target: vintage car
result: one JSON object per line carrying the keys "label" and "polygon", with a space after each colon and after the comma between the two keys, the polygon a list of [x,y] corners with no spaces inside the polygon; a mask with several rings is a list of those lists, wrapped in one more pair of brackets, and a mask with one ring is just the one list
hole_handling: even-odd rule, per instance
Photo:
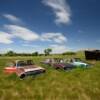
{"label": "vintage car", "polygon": [[33,64],[32,60],[20,61],[22,60],[17,60],[13,62],[12,62],[9,67],[5,67],[4,70],[4,72],[10,74],[15,73],[21,78],[25,78],[26,76],[35,75],[42,73],[46,72],[45,71],[45,69],[34,64]]}
{"label": "vintage car", "polygon": [[51,64],[53,61],[53,59],[49,58],[48,58],[43,61],[41,61],[42,64],[51,65]]}
{"label": "vintage car", "polygon": [[69,63],[56,63],[52,65],[55,69],[59,69],[70,70],[74,68],[75,68],[75,66]]}
{"label": "vintage car", "polygon": [[56,69],[60,69],[69,70],[73,68],[74,68],[76,67],[72,64],[66,62],[66,59],[58,58],[51,58],[47,59],[42,63],[47,64],[51,66]]}
{"label": "vintage car", "polygon": [[79,58],[72,58],[71,60],[70,58],[70,63],[75,66],[84,67],[89,67],[91,65],[83,61]]}

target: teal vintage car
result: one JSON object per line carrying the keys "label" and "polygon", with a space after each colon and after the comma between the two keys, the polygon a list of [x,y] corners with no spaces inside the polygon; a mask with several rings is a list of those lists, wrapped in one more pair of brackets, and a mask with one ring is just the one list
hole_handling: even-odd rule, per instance
{"label": "teal vintage car", "polygon": [[70,60],[70,63],[75,66],[82,67],[89,67],[91,65],[83,61],[79,58],[74,58]]}

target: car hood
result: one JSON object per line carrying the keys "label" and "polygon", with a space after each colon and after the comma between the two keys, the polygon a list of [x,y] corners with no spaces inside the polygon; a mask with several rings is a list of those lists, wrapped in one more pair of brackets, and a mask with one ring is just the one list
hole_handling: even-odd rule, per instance
{"label": "car hood", "polygon": [[73,62],[73,64],[80,65],[89,65],[87,63],[81,62]]}
{"label": "car hood", "polygon": [[35,71],[42,70],[46,70],[43,68],[35,65],[31,65],[29,66],[25,66],[17,68],[16,74],[17,73],[19,75],[24,73],[27,72]]}

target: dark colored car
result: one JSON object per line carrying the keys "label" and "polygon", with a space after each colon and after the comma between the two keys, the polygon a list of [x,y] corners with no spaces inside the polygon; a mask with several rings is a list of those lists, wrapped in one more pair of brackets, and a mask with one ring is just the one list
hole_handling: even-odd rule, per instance
{"label": "dark colored car", "polygon": [[[76,67],[72,64],[66,62],[66,59],[58,58],[54,58],[50,59],[46,59],[44,62],[46,63],[43,64],[47,64],[51,66],[56,69],[60,69],[69,70],[74,68]],[[45,61],[46,61],[47,62],[45,62]]]}
{"label": "dark colored car", "polygon": [[59,69],[70,70],[76,67],[71,64],[67,63],[55,63],[54,65],[53,63],[53,67],[56,69]]}

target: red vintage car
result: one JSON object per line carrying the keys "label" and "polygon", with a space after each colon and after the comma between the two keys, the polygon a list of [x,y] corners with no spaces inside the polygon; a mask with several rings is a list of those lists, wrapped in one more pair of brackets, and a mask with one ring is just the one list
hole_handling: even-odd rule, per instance
{"label": "red vintage car", "polygon": [[15,73],[21,78],[25,78],[27,76],[34,75],[42,73],[46,72],[45,71],[45,69],[34,64],[33,64],[32,60],[28,60],[24,61],[17,60],[12,63],[11,64],[9,67],[5,67],[4,70],[4,72],[10,74]]}

